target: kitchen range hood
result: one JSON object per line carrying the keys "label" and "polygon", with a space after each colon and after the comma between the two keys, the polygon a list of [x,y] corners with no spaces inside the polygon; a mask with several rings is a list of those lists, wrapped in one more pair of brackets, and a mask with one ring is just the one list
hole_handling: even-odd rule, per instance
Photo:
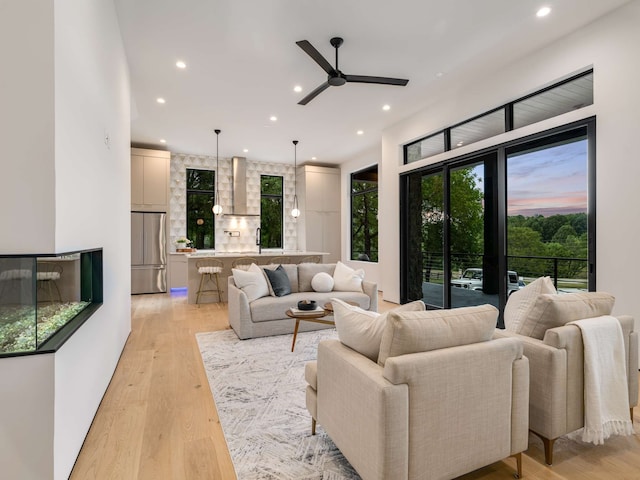
{"label": "kitchen range hood", "polygon": [[233,156],[232,159],[232,211],[228,216],[260,216],[259,213],[252,213],[248,212],[247,199],[247,173],[246,158]]}

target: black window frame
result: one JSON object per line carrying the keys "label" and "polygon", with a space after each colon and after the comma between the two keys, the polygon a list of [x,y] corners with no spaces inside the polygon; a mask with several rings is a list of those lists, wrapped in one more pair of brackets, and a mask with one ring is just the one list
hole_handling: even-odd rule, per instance
{"label": "black window frame", "polygon": [[[588,235],[588,291],[595,291],[597,287],[596,282],[596,117],[591,117],[575,122],[473,152],[399,174],[400,190],[399,214],[400,218],[400,299],[402,304],[410,301],[407,293],[409,289],[408,280],[410,265],[408,240],[409,182],[410,177],[417,174],[426,175],[441,172],[444,176],[452,168],[465,165],[484,155],[494,154],[496,158],[493,166],[497,180],[495,196],[484,200],[495,202],[493,209],[497,216],[491,226],[496,232],[488,232],[495,243],[488,249],[497,255],[496,263],[499,271],[500,318],[498,326],[503,326],[502,313],[507,300],[506,291],[506,276],[508,268],[507,245],[507,174],[506,170],[507,152],[537,145],[543,146],[560,137],[583,130],[588,140],[587,163],[587,177],[588,199],[587,209]],[[451,308],[449,295],[445,291],[444,308]],[[444,272],[450,271],[449,261],[445,259]],[[445,237],[444,256],[449,252]],[[446,284],[450,283],[450,279],[446,279]]]}
{"label": "black window frame", "polygon": [[[514,106],[521,102],[545,93],[581,78],[594,74],[593,67],[533,92],[500,106],[496,107],[450,126],[428,134],[415,140],[403,145],[403,164],[407,165],[431,157],[429,156],[423,157],[419,159],[409,161],[409,149],[413,146],[425,140],[442,134],[444,138],[444,149],[442,153],[450,151],[460,147],[452,146],[451,137],[451,131],[456,128],[475,121],[483,117],[494,113],[500,110],[504,110],[505,127],[503,133],[514,130]],[[592,102],[581,106],[575,109],[579,109],[593,104],[593,90],[592,93]],[[492,137],[488,136],[465,145],[470,145],[476,141]],[[555,115],[543,119],[553,118]],[[528,124],[517,127],[522,128]]]}
{"label": "black window frame", "polygon": [[[350,178],[350,216],[351,220],[350,225],[350,259],[354,261],[365,261],[375,263],[379,262],[379,249],[376,248],[375,253],[375,260],[371,259],[371,255],[369,255],[365,258],[359,256],[355,257],[354,246],[354,221],[355,217],[354,212],[354,198],[373,193],[374,191],[376,194],[376,212],[378,212],[379,205],[378,186],[378,165],[376,164],[351,173]],[[373,174],[375,169],[376,187],[358,192],[354,192],[354,183],[358,175]],[[378,248],[379,234],[379,227],[376,225],[375,239],[376,237],[376,246]],[[362,253],[366,256],[366,251]],[[378,216],[376,213],[376,222]]]}
{"label": "black window frame", "polygon": [[[190,226],[189,204],[190,206],[189,198],[192,196],[199,196],[210,199],[211,207],[212,209],[215,195],[215,189],[216,171],[214,170],[198,168],[186,168],[186,183],[185,187],[186,193],[186,204],[185,208],[186,228],[186,236],[191,240],[194,247],[204,249],[215,249],[216,240],[215,217],[212,211],[208,212],[206,216],[210,215],[211,230],[210,231],[212,241],[211,245],[199,245],[197,240],[193,234],[191,239],[189,232],[193,230]],[[211,189],[199,189],[189,188],[189,171],[208,172],[206,173],[212,175]],[[198,228],[197,224],[192,228]]]}
{"label": "black window frame", "polygon": [[[280,175],[260,174],[260,218],[261,240],[261,248],[274,248],[279,249],[284,248],[284,184],[284,177]],[[273,237],[269,233],[268,229],[272,226],[270,225],[264,226],[263,221],[264,217],[262,208],[263,204],[263,199],[276,199],[280,201],[280,225],[281,225],[279,238],[279,242],[272,242],[269,240]],[[262,187],[263,183],[262,181],[264,177],[276,178],[280,179],[281,189],[280,194],[264,193]]]}

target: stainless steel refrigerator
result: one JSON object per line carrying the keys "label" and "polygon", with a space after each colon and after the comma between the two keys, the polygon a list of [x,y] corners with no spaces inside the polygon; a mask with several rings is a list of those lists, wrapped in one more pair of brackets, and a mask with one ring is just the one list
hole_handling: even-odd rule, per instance
{"label": "stainless steel refrigerator", "polygon": [[166,271],[167,265],[165,213],[131,212],[131,259],[132,263],[131,282],[132,294],[153,293],[167,292],[167,282]]}

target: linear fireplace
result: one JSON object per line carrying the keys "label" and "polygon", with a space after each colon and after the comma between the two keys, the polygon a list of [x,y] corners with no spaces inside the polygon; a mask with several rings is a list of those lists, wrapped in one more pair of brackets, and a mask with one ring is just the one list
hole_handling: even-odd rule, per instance
{"label": "linear fireplace", "polygon": [[103,299],[102,256],[102,249],[91,249],[60,254],[0,255],[0,357],[16,356],[55,352],[102,304]]}

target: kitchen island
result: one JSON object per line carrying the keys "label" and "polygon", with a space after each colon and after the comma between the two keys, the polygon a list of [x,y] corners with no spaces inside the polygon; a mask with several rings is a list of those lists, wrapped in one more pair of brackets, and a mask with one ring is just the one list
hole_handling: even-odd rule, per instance
{"label": "kitchen island", "polygon": [[[320,256],[323,262],[328,254],[327,252],[304,251],[270,250],[265,250],[260,253],[256,252],[245,252],[241,253],[225,252],[203,251],[202,250],[194,253],[185,253],[183,254],[175,253],[171,255],[184,255],[187,260],[187,273],[188,303],[195,304],[197,293],[201,278],[196,267],[196,262],[201,259],[208,258],[219,260],[223,263],[223,270],[220,276],[223,303],[227,301],[227,277],[232,275],[232,265],[235,260],[249,257],[256,259],[259,265],[264,265],[272,263],[272,258],[285,256],[290,258],[290,263],[299,263],[304,257],[313,256]],[[216,303],[218,300],[216,295],[205,295],[200,297],[200,303]]]}

